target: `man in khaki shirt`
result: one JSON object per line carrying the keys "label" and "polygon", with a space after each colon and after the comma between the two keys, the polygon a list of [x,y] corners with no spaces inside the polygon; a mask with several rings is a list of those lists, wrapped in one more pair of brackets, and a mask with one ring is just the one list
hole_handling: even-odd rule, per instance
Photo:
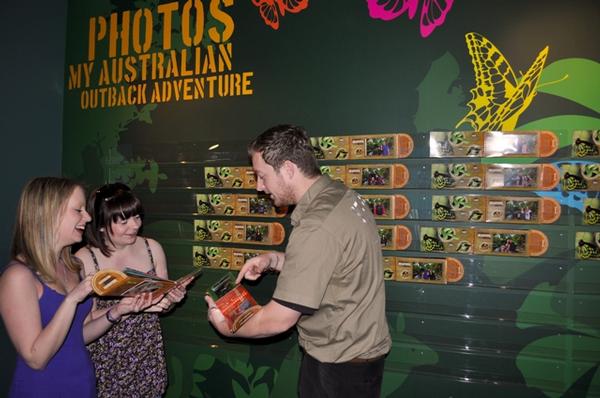
{"label": "man in khaki shirt", "polygon": [[[238,282],[244,278],[254,280],[267,270],[280,272],[273,298],[235,333],[236,337],[267,337],[283,332],[297,324],[299,343],[304,352],[300,372],[299,397],[379,397],[385,357],[392,345],[385,316],[385,296],[380,242],[373,217],[368,207],[356,192],[321,174],[305,131],[296,126],[282,125],[267,130],[248,146],[257,180],[257,189],[270,195],[276,206],[297,205],[291,216],[293,228],[285,253],[270,252],[249,260],[240,270]],[[209,307],[209,320],[222,335],[232,336],[222,314],[216,307],[211,298],[206,296]]]}

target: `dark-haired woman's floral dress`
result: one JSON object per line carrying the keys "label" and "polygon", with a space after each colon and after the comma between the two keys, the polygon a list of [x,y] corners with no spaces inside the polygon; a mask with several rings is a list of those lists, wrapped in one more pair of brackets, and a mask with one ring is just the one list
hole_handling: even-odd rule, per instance
{"label": "dark-haired woman's floral dress", "polygon": [[[97,381],[97,393],[99,398],[131,397],[160,397],[164,394],[167,384],[167,372],[165,360],[162,335],[158,315],[154,313],[142,313],[127,317],[113,326],[104,336],[87,346],[94,364]],[[96,306],[99,309],[111,307],[119,300],[97,299]],[[152,273],[154,273],[154,261],[149,246],[146,244],[153,267]],[[97,271],[99,269],[97,259],[92,251],[92,256]]]}

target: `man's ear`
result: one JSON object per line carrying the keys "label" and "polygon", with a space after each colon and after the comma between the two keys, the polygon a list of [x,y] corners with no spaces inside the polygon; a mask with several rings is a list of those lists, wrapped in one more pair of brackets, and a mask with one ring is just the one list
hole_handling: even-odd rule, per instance
{"label": "man's ear", "polygon": [[288,160],[287,160],[282,164],[281,171],[281,172],[285,174],[285,175],[288,179],[292,179],[299,170],[296,164]]}

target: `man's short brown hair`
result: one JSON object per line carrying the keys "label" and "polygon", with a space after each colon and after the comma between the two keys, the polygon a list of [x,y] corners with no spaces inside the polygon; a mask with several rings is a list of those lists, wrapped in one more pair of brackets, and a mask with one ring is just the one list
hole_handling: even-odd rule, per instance
{"label": "man's short brown hair", "polygon": [[295,164],[302,172],[307,177],[315,177],[321,175],[320,169],[318,165],[308,136],[306,132],[302,127],[290,125],[277,125],[267,130],[260,135],[248,145],[248,152],[251,157],[255,153],[259,153],[263,156],[264,161],[278,171],[286,160]]}

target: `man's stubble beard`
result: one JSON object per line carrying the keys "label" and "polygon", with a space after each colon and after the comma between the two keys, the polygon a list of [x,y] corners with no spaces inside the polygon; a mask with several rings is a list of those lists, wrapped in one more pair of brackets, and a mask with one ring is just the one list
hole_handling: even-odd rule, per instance
{"label": "man's stubble beard", "polygon": [[295,205],[296,204],[296,200],[292,186],[286,183],[282,184],[282,192],[280,196],[275,204],[278,207],[291,205]]}

